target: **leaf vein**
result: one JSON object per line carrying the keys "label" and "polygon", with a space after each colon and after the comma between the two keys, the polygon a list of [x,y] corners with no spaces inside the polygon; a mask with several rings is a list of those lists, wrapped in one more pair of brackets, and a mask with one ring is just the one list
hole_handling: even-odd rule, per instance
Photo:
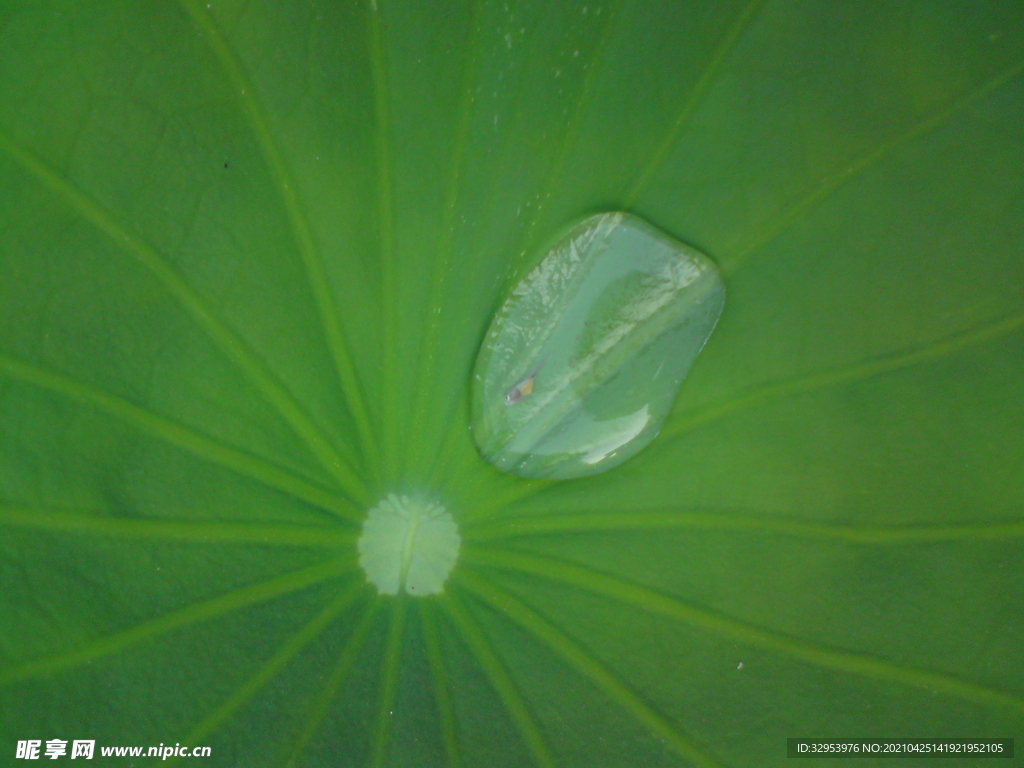
{"label": "leaf vein", "polygon": [[866,150],[820,181],[816,187],[775,220],[771,222],[728,262],[722,265],[724,274],[728,277],[734,276],[749,260],[751,256],[792,226],[810,211],[830,197],[849,182],[914,140],[936,130],[957,115],[1024,72],[1024,60],[1020,60],[1008,68],[991,77],[976,88],[954,99],[949,104],[913,126],[909,130],[893,136],[871,149]]}
{"label": "leaf vein", "polygon": [[184,627],[315,585],[341,575],[354,567],[351,558],[337,558],[252,585],[186,607],[144,622],[128,629],[87,642],[77,648],[54,655],[21,662],[0,670],[0,686],[30,678],[50,674],[78,666],[115,653],[136,644]]}
{"label": "leaf vein", "polygon": [[413,412],[412,434],[420,434],[426,414],[428,398],[436,367],[442,306],[442,284],[454,254],[455,211],[458,199],[462,167],[468,141],[470,120],[478,74],[481,25],[479,17],[481,0],[472,0],[470,21],[471,29],[463,75],[463,80],[452,162],[452,169],[447,187],[441,225],[441,241],[438,248],[439,258],[435,259],[432,271],[423,349]]}
{"label": "leaf vein", "polygon": [[439,637],[437,622],[432,601],[419,600],[419,610],[423,629],[425,648],[431,674],[436,705],[440,723],[442,739],[444,745],[448,768],[458,768],[461,764],[458,741],[456,733],[456,719],[450,692],[450,684],[445,668]]}
{"label": "leaf vein", "polygon": [[326,716],[329,708],[345,681],[365,643],[380,604],[379,599],[374,599],[365,609],[362,616],[343,647],[336,663],[320,694],[312,704],[306,724],[300,732],[282,764],[286,768],[294,768],[302,754]]}
{"label": "leaf vein", "polygon": [[396,481],[398,442],[398,416],[396,412],[396,399],[398,366],[397,361],[399,289],[395,259],[395,220],[393,208],[392,169],[392,144],[388,137],[390,128],[388,80],[386,70],[382,29],[377,0],[368,0],[368,38],[373,86],[375,130],[374,145],[377,174],[378,225],[380,230],[382,276],[381,285],[384,316],[383,335],[384,374],[382,400],[385,438],[384,455],[385,476],[390,483]]}
{"label": "leaf vein", "polygon": [[146,267],[228,358],[241,370],[305,443],[317,458],[345,490],[357,497],[364,493],[362,482],[324,436],[284,386],[242,338],[218,318],[203,299],[178,273],[155,248],[123,227],[113,216],[90,197],[64,179],[40,158],[18,146],[0,128],[0,146],[37,180],[66,202],[74,211],[109,237]]}
{"label": "leaf vein", "polygon": [[360,520],[360,512],[347,501],[270,462],[239,450],[221,441],[200,433],[178,422],[145,409],[133,403],[94,387],[74,381],[61,375],[0,355],[0,374],[37,386],[103,412],[163,441],[209,462],[221,466],[313,505],[355,522]]}
{"label": "leaf vein", "polygon": [[690,117],[703,100],[716,78],[719,70],[754,17],[763,0],[750,0],[720,40],[709,62],[694,85],[665,136],[623,199],[624,208],[632,206],[658,170],[666,160],[680,133]]}
{"label": "leaf vein", "polygon": [[1015,712],[1018,716],[1024,713],[1024,698],[947,674],[893,662],[877,656],[837,649],[770,630],[699,607],[641,585],[568,561],[517,552],[473,547],[465,550],[466,561],[478,565],[529,574],[582,589],[638,608],[652,614],[677,620],[709,633],[785,655],[819,667],[878,680],[934,690],[981,705]]}
{"label": "leaf vein", "polygon": [[256,89],[247,72],[213,19],[196,0],[179,0],[186,12],[206,38],[224,69],[258,141],[268,168],[277,186],[291,231],[300,255],[315,302],[326,342],[367,458],[372,463],[375,452],[375,444],[365,402],[340,320],[325,266],[324,258],[317,245],[285,161],[274,138],[267,114],[257,96]]}
{"label": "leaf vein", "polygon": [[577,100],[572,113],[564,128],[561,143],[542,183],[534,212],[527,227],[519,253],[527,257],[535,244],[534,233],[545,208],[546,201],[551,197],[555,184],[561,173],[570,151],[578,142],[581,121],[593,95],[594,82],[600,70],[614,27],[614,20],[619,8],[619,1],[609,3],[605,16],[600,37],[593,53]]}
{"label": "leaf vein", "polygon": [[391,616],[385,648],[381,674],[381,683],[376,718],[371,745],[370,768],[383,768],[388,752],[388,740],[392,729],[391,725],[397,689],[399,667],[402,647],[402,639],[407,602],[401,598],[392,602]]}
{"label": "leaf vein", "polygon": [[[268,683],[304,648],[312,641],[353,602],[366,587],[357,581],[333,600],[302,628],[282,644],[275,654],[261,665],[259,669],[240,686],[218,707],[182,739],[182,743],[195,744],[203,740],[229,719],[248,702]],[[170,762],[176,762],[178,758],[172,757]]]}
{"label": "leaf vein", "polygon": [[251,523],[202,522],[176,519],[166,520],[121,518],[99,513],[92,514],[72,513],[52,509],[0,503],[0,525],[38,529],[57,532],[88,534],[147,541],[171,540],[204,543],[223,543],[336,548],[356,543],[355,530],[324,527]]}
{"label": "leaf vein", "polygon": [[659,442],[663,445],[669,440],[718,420],[736,411],[753,408],[799,394],[823,390],[863,381],[912,366],[937,360],[972,346],[999,339],[1024,327],[1024,314],[1017,314],[984,324],[939,340],[922,343],[898,352],[882,355],[844,367],[805,376],[795,377],[771,383],[753,386],[730,398],[682,413],[665,429]]}
{"label": "leaf vein", "polygon": [[533,714],[521,695],[504,663],[500,659],[477,623],[449,591],[442,598],[441,605],[485,673],[516,726],[535,761],[542,768],[554,768],[555,764],[550,750]]}
{"label": "leaf vein", "polygon": [[665,715],[659,712],[641,698],[580,644],[558,629],[527,605],[485,578],[462,571],[457,580],[468,590],[532,634],[581,673],[596,687],[602,690],[616,703],[628,712],[653,735],[686,759],[703,768],[722,768],[722,764],[713,758],[692,739],[679,731]]}
{"label": "leaf vein", "polygon": [[650,532],[675,529],[756,532],[770,532],[791,536],[843,541],[851,543],[884,545],[916,542],[1005,540],[1024,537],[1024,519],[987,523],[963,524],[871,526],[804,520],[776,515],[743,513],[727,509],[697,509],[678,510],[640,510],[601,512],[579,512],[563,514],[516,517],[467,527],[464,534],[465,540],[477,542],[562,533],[585,533],[605,531],[634,531]]}

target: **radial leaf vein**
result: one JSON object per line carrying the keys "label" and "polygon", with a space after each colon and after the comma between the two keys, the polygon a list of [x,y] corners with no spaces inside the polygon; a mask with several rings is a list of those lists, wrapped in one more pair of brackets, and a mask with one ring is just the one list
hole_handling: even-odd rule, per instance
{"label": "radial leaf vein", "polygon": [[[283,157],[274,138],[267,114],[245,69],[214,20],[197,0],[178,0],[207,40],[224,69],[261,148],[266,163],[279,191],[293,237],[299,252],[316,305],[323,331],[351,414],[359,434],[365,456],[372,465],[375,454],[375,443],[365,403],[341,324],[322,255],[319,250]],[[321,446],[318,452],[327,455],[329,446]]]}
{"label": "radial leaf vein", "polygon": [[[416,391],[411,434],[421,435],[439,350],[438,346],[441,321],[443,281],[448,273],[454,250],[454,232],[456,225],[456,212],[462,169],[467,143],[478,74],[481,24],[479,17],[481,0],[471,0],[470,33],[463,73],[461,94],[450,174],[445,195],[438,256],[433,263],[422,357]],[[416,441],[426,445],[429,441]]]}
{"label": "radial leaf vein", "polygon": [[311,504],[353,521],[360,520],[360,512],[347,501],[267,461],[241,451],[166,417],[156,414],[126,400],[99,389],[0,354],[0,374],[50,391],[106,413],[142,431],[214,464],[219,465]]}
{"label": "radial leaf vein", "polygon": [[384,456],[387,479],[394,481],[397,467],[398,427],[396,408],[397,366],[397,320],[399,299],[395,247],[391,154],[388,81],[385,62],[382,26],[377,0],[367,0],[369,52],[372,72],[375,122],[374,145],[377,170],[377,191],[379,238],[381,251],[383,324],[384,384],[382,397],[385,438]]}
{"label": "radial leaf vein", "polygon": [[381,768],[385,763],[388,752],[388,741],[391,734],[402,647],[402,639],[407,601],[401,599],[392,601],[391,614],[383,659],[380,690],[375,724],[372,737],[370,767]]}
{"label": "radial leaf vein", "polygon": [[70,208],[105,234],[147,268],[220,349],[246,376],[264,397],[288,423],[345,491],[365,501],[365,489],[361,480],[335,449],[286,388],[242,338],[221,321],[205,301],[178,273],[154,247],[125,228],[111,214],[85,193],[67,181],[40,158],[15,143],[0,129],[0,146],[36,179],[66,202]]}
{"label": "radial leaf vein", "polygon": [[629,713],[653,735],[689,761],[703,768],[721,768],[721,764],[711,756],[690,737],[684,734],[666,717],[641,698],[580,644],[556,628],[539,614],[505,590],[476,574],[461,571],[458,576],[458,583],[532,634],[575,668],[593,684]]}
{"label": "radial leaf vein", "polygon": [[355,529],[326,527],[248,523],[205,522],[175,519],[165,520],[115,517],[104,513],[70,512],[46,508],[0,503],[0,526],[19,527],[65,533],[86,534],[134,540],[157,541],[178,541],[206,543],[258,544],[263,545],[337,548],[356,543]]}
{"label": "radial leaf vein", "polygon": [[1024,59],[987,80],[975,89],[952,100],[948,105],[916,124],[906,131],[893,136],[859,155],[820,181],[816,187],[775,220],[771,222],[731,259],[722,265],[724,273],[728,276],[735,275],[749,260],[751,256],[792,226],[811,210],[830,197],[851,180],[899,150],[909,143],[939,128],[961,112],[977,103],[1000,87],[1008,83],[1024,71]]}
{"label": "radial leaf vein", "polygon": [[85,664],[125,649],[131,646],[181,628],[203,621],[332,579],[352,570],[354,565],[351,557],[330,560],[209,599],[141,623],[131,628],[84,643],[79,647],[54,655],[19,663],[0,670],[0,686],[29,678],[46,675]]}
{"label": "radial leaf vein", "polygon": [[[365,590],[365,585],[360,581],[356,581],[333,600],[303,627],[280,646],[276,653],[263,663],[260,668],[230,695],[223,703],[192,730],[180,743],[198,744],[231,717],[248,702],[268,683],[304,648],[311,642],[352,603],[359,594]],[[176,761],[174,757],[169,762]]]}
{"label": "radial leaf vein", "polygon": [[421,599],[418,604],[422,626],[426,653],[430,669],[433,688],[447,762],[447,768],[460,768],[459,746],[456,731],[456,721],[450,693],[451,687],[447,674],[441,649],[439,634],[433,601]]}
{"label": "radial leaf vein", "polygon": [[1009,693],[941,673],[897,663],[876,656],[835,649],[773,631],[701,608],[649,588],[590,568],[554,558],[491,548],[467,547],[464,556],[467,563],[529,574],[574,587],[630,605],[650,613],[686,623],[702,631],[785,655],[821,667],[877,680],[933,690],[981,705],[1024,714],[1024,699]]}
{"label": "radial leaf vein", "polygon": [[[486,501],[475,507],[464,517],[466,521],[476,521],[489,518],[497,511],[512,504],[537,494],[560,481],[540,479],[527,479],[513,483],[505,492],[487,494]],[[480,485],[488,479],[484,475],[479,481]],[[475,494],[479,496],[483,494]]]}
{"label": "radial leaf vein", "polygon": [[726,509],[689,509],[677,510],[580,511],[566,514],[525,516],[466,526],[463,536],[466,540],[477,542],[559,533],[614,531],[706,530],[778,533],[789,536],[841,541],[850,543],[882,545],[921,542],[989,540],[1003,541],[1024,536],[1024,519],[970,524],[874,526],[856,525],[790,518],[779,515],[744,513]]}
{"label": "radial leaf vein", "polygon": [[331,704],[337,696],[365,643],[380,605],[379,599],[374,599],[365,609],[362,616],[343,647],[331,674],[325,682],[323,688],[311,707],[305,724],[298,734],[294,743],[282,763],[283,768],[294,768],[317,730],[325,719]]}
{"label": "radial leaf vein", "polygon": [[523,244],[519,251],[520,256],[526,256],[531,252],[535,244],[535,232],[547,202],[553,193],[555,185],[561,174],[570,151],[578,141],[582,119],[590,103],[593,94],[594,84],[601,69],[604,57],[614,29],[614,21],[618,11],[618,2],[611,2],[607,7],[599,40],[591,56],[576,103],[563,131],[562,140],[546,174],[537,197],[537,204],[523,237]]}
{"label": "radial leaf vein", "polygon": [[676,142],[684,126],[706,95],[716,78],[721,67],[728,57],[755,15],[763,0],[750,0],[720,40],[709,62],[693,86],[663,139],[656,149],[623,199],[623,207],[632,207],[655,174],[665,161]]}
{"label": "radial leaf vein", "polygon": [[531,711],[521,696],[505,665],[499,658],[481,629],[462,605],[449,591],[441,598],[441,604],[462,638],[479,663],[522,736],[536,763],[543,768],[554,768],[555,764],[551,752]]}
{"label": "radial leaf vein", "polygon": [[445,431],[441,446],[433,458],[429,480],[429,487],[441,486],[443,492],[448,492],[448,485],[454,478],[466,476],[466,471],[456,472],[449,471],[452,461],[457,457],[468,463],[477,457],[476,451],[467,452],[458,450],[460,441],[466,438],[467,425],[465,417],[469,408],[469,386],[464,384],[461,389],[454,411],[448,414],[448,427]]}
{"label": "radial leaf vein", "polygon": [[658,444],[663,445],[670,439],[697,429],[737,411],[760,407],[775,401],[799,394],[824,390],[869,379],[887,373],[938,359],[972,346],[996,340],[1024,328],[1024,314],[1017,314],[977,326],[948,337],[832,370],[751,387],[725,400],[685,412],[674,418],[663,432]]}
{"label": "radial leaf vein", "polygon": [[[501,134],[501,144],[500,157],[491,164],[486,192],[481,196],[486,209],[479,219],[482,224],[478,227],[470,253],[479,253],[481,249],[481,234],[486,231],[486,223],[494,219],[493,206],[498,196],[496,191],[501,181],[501,170],[507,166],[509,154],[518,146],[512,139],[516,134],[523,111],[520,107],[527,78],[521,78],[515,89],[511,111],[513,118],[509,125]],[[461,398],[454,401],[444,416],[449,425],[447,434],[444,439],[445,444],[457,443],[460,435],[467,426],[463,416],[466,412],[469,396],[467,385]],[[477,278],[481,268],[488,263],[485,258],[474,258],[465,270],[460,271],[457,277],[460,285],[478,286],[480,282]],[[448,471],[451,455],[439,456],[440,463],[435,463],[432,476],[452,477],[456,474]],[[528,50],[536,26],[528,26],[520,44]],[[467,454],[461,451],[458,456],[467,459]]]}

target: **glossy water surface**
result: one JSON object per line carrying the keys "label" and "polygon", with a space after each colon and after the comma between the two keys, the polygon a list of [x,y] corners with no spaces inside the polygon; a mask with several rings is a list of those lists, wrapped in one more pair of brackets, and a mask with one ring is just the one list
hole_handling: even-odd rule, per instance
{"label": "glossy water surface", "polygon": [[704,255],[629,214],[616,212],[593,215],[572,227],[516,287],[496,315],[478,357],[473,383],[473,426],[476,443],[484,458],[501,470],[521,476],[564,479],[596,474],[623,463],[654,439],[666,419],[680,385],[717,323],[726,294],[718,268]]}

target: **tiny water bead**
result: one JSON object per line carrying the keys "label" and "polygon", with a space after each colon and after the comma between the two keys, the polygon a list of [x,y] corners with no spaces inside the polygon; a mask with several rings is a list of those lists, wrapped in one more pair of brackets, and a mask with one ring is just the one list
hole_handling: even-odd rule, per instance
{"label": "tiny water bead", "polygon": [[472,418],[474,439],[482,457],[501,471],[525,477],[567,479],[600,473],[627,460],[653,440],[665,422],[681,384],[716,325],[724,304],[725,288],[718,268],[707,256],[630,214],[614,212],[590,216],[575,225],[551,247],[544,259],[514,288],[493,319],[477,358],[472,380]]}
{"label": "tiny water bead", "polygon": [[456,523],[442,505],[390,494],[369,511],[358,542],[359,561],[370,583],[382,594],[395,595],[402,591],[416,597],[440,593],[457,559],[461,540]]}

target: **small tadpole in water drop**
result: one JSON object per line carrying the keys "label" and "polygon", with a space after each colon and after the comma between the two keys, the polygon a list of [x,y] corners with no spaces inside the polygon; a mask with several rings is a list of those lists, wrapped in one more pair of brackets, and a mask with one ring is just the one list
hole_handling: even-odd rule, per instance
{"label": "small tadpole in water drop", "polygon": [[517,382],[506,394],[504,400],[507,405],[514,405],[519,402],[525,397],[533,393],[535,388],[535,378],[546,360],[541,360],[532,371]]}
{"label": "small tadpole in water drop", "polygon": [[513,405],[521,401],[523,397],[530,395],[534,391],[535,377],[535,373],[521,380],[509,390],[505,397],[506,404]]}
{"label": "small tadpole in water drop", "polygon": [[[471,380],[473,437],[481,457],[498,469],[517,476],[567,480],[604,472],[630,458],[653,440],[669,416],[681,383],[714,329],[724,304],[725,288],[719,269],[707,256],[627,212],[611,211],[588,216],[563,230],[533,269],[514,286],[495,315],[481,346]],[[524,200],[523,216],[539,210],[548,199],[545,192]]]}

